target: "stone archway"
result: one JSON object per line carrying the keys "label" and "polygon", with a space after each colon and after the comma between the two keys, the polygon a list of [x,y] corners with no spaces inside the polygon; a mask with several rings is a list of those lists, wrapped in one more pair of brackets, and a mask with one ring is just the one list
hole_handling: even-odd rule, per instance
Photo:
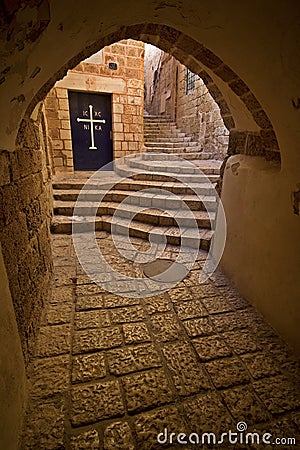
{"label": "stone archway", "polygon": [[230,132],[228,154],[243,154],[255,156],[264,156],[268,160],[280,161],[280,154],[278,142],[272,125],[266,113],[255,96],[241,78],[217,56],[202,44],[175,29],[168,26],[157,24],[140,24],[132,26],[124,27],[89,46],[84,49],[65,65],[43,86],[32,100],[26,111],[26,115],[30,115],[36,104],[43,99],[54,83],[66,74],[67,70],[74,67],[83,60],[102,48],[120,40],[130,38],[153,44],[172,55],[187,67],[202,78],[212,96],[218,105],[225,125]]}
{"label": "stone archway", "polygon": [[[227,246],[222,265],[242,293],[258,306],[268,319],[293,345],[299,349],[298,323],[299,319],[299,217],[296,204],[299,188],[299,110],[297,105],[299,72],[297,42],[299,34],[299,15],[297,2],[290,0],[284,9],[280,2],[272,5],[272,16],[268,4],[250,2],[236,5],[231,10],[225,2],[214,8],[206,2],[192,0],[178,4],[149,0],[138,4],[130,0],[124,10],[124,2],[116,0],[113,6],[104,11],[98,2],[90,3],[88,8],[81,2],[68,1],[58,4],[51,0],[40,2],[15,2],[15,7],[0,19],[3,41],[0,85],[1,97],[1,193],[5,206],[5,218],[1,217],[1,241],[7,244],[11,266],[5,261],[6,271],[17,276],[17,282],[9,287],[13,295],[20,290],[20,282],[29,287],[34,273],[28,270],[29,258],[23,269],[18,260],[30,246],[30,255],[35,263],[51,264],[50,244],[41,238],[42,232],[37,222],[30,231],[25,225],[20,193],[25,195],[24,185],[26,184],[26,204],[31,206],[35,197],[31,175],[33,166],[38,179],[43,171],[38,159],[39,153],[32,150],[38,142],[33,112],[36,105],[54,84],[71,67],[101,47],[129,36],[151,42],[170,52],[194,71],[199,71],[218,100],[226,121],[233,117],[231,144],[234,153],[247,153],[233,157],[235,169],[229,163],[224,182],[223,201],[229,218]],[[282,167],[266,162],[263,158],[247,156],[261,154],[278,160],[278,146],[281,151]],[[47,211],[49,199],[48,186],[43,189],[39,205]],[[27,299],[42,308],[37,291],[33,289]],[[40,294],[47,289],[46,284],[36,284]],[[219,90],[222,94],[232,115],[221,102]],[[17,132],[24,117],[23,123],[15,149]],[[30,322],[26,334],[34,327],[34,322]],[[3,232],[3,226],[9,233],[6,238]]]}

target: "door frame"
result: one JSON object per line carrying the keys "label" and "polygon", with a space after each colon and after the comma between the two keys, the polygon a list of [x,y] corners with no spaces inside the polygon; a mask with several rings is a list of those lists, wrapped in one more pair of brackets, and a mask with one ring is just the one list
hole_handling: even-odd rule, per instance
{"label": "door frame", "polygon": [[[114,123],[113,118],[113,93],[111,92],[101,92],[92,90],[88,90],[78,89],[71,87],[73,88],[67,88],[68,111],[69,117],[70,128],[71,142],[72,144],[71,121],[70,107],[69,100],[69,92],[74,92],[86,94],[93,94],[109,96],[110,98],[110,111],[111,123],[110,136],[111,144],[112,158],[111,162],[112,164],[112,168],[114,167],[115,153],[114,137],[113,128]],[[72,145],[72,148],[73,172],[79,172],[82,170],[75,170],[74,158],[73,143]],[[95,171],[97,170],[96,168]]]}

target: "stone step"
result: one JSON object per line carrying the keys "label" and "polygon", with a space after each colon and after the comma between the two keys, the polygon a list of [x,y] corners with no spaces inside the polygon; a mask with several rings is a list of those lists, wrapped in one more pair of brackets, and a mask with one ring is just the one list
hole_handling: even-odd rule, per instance
{"label": "stone step", "polygon": [[201,178],[201,174],[199,174],[199,168],[202,173],[209,176],[212,175],[218,175],[220,171],[220,163],[213,161],[209,160],[197,161],[197,167],[193,164],[188,161],[180,160],[175,161],[169,160],[166,166],[162,168],[161,163],[153,161],[141,160],[137,158],[129,161],[129,167],[143,170],[148,171],[157,172],[159,173],[163,171],[173,173],[180,174],[180,176],[188,174],[190,175],[197,176]]}
{"label": "stone step", "polygon": [[[101,184],[100,189],[97,183],[89,185],[89,193],[105,189],[117,190],[126,191],[132,191],[146,189],[165,189],[177,195],[195,195],[195,193],[199,196],[215,196],[215,192],[210,183],[194,183],[190,182],[189,185],[185,185],[179,182],[148,180],[138,180],[130,178],[117,182],[114,186]],[[85,186],[85,181],[81,180],[75,180],[69,181],[65,180],[63,181],[53,181],[53,188],[55,192],[71,190],[79,191]]]}
{"label": "stone step", "polygon": [[[83,202],[77,203],[76,214],[86,217],[91,215],[91,211],[97,210],[97,216],[112,215],[128,219],[134,219],[140,222],[160,226],[167,226],[174,227],[178,226],[186,228],[194,227],[196,223],[199,228],[211,229],[211,224],[214,225],[215,216],[214,212],[207,213],[206,211],[195,211],[188,213],[179,208],[174,207],[176,203],[180,206],[181,200],[173,199],[173,208],[168,210],[165,206],[166,202],[166,198],[162,196],[157,196],[153,199],[149,198],[145,205],[140,206],[140,198],[137,194],[136,196],[131,196],[127,199],[129,203],[103,202],[98,206],[99,202]],[[75,202],[54,201],[54,214],[60,216],[72,216],[74,211]],[[191,213],[194,217],[194,221],[191,217]],[[141,207],[145,208],[141,212]],[[147,199],[144,196],[143,200]]]}
{"label": "stone step", "polygon": [[144,145],[148,148],[156,147],[160,147],[162,146],[166,148],[172,148],[191,147],[198,147],[198,143],[193,141],[183,142],[175,142],[177,141],[171,142],[164,142],[162,143],[158,141],[159,142],[151,142],[147,141]]}
{"label": "stone step", "polygon": [[188,153],[193,152],[191,153],[196,153],[201,151],[201,147],[199,146],[191,146],[171,147],[160,146],[156,147],[147,147],[147,146],[146,142],[144,145],[145,149],[146,152],[150,152],[167,153],[179,153],[177,152],[184,153]]}
{"label": "stone step", "polygon": [[[148,207],[158,207],[158,205],[162,205],[163,201],[160,197],[165,198],[164,204],[167,209],[171,209],[175,207],[180,206],[178,200],[185,203],[190,210],[195,211],[215,211],[217,204],[214,196],[204,195],[195,195],[187,194],[181,195],[175,194],[177,199],[172,198],[164,194],[160,194],[161,197],[155,196],[153,191],[153,199],[149,199],[149,193],[136,190],[114,190],[107,192],[103,190],[92,191],[85,192],[84,199],[89,202],[98,202],[100,197],[102,202],[112,202],[119,203],[133,195],[138,195],[140,204],[144,206],[148,204]],[[54,190],[53,195],[55,201],[66,202],[75,202],[77,199],[81,189],[69,189],[67,190]],[[136,203],[136,199],[131,200]],[[160,192],[159,190],[156,194]]]}
{"label": "stone step", "polygon": [[165,123],[163,122],[170,123],[175,123],[174,120],[171,119],[166,117],[152,116],[144,116],[144,123]]}
{"label": "stone step", "polygon": [[[131,168],[126,165],[118,164],[115,169],[120,176],[125,178],[130,177],[136,180],[141,180],[148,181],[148,180],[165,182],[163,181],[171,181],[178,182],[179,173],[170,172],[148,172],[143,170],[143,174],[139,172],[141,171],[135,168]],[[189,183],[195,184],[198,183],[207,183],[207,179],[213,183],[216,183],[220,177],[217,175],[212,175],[210,174],[206,176],[204,174],[203,176],[191,174],[180,174],[180,181],[189,185]]]}
{"label": "stone step", "polygon": [[175,136],[171,134],[168,136],[163,136],[163,138],[160,134],[159,137],[157,136],[153,133],[154,134],[150,134],[144,135],[144,138],[145,142],[150,143],[150,144],[154,142],[157,143],[169,143],[167,142],[176,143],[181,143],[190,142],[192,141],[190,137],[182,136]]}
{"label": "stone step", "polygon": [[149,131],[154,131],[167,130],[171,131],[172,130],[176,131],[180,131],[180,129],[178,129],[175,123],[154,123],[152,124],[144,124],[144,132]]}
{"label": "stone step", "polygon": [[141,154],[142,159],[150,161],[150,160],[155,161],[168,161],[173,159],[177,157],[178,158],[188,160],[194,160],[196,165],[198,160],[206,160],[213,159],[213,155],[214,154],[200,151],[199,152],[179,153],[175,152],[171,154],[167,153],[160,154],[155,152],[153,153],[149,152]]}
{"label": "stone step", "polygon": [[[105,231],[111,233],[123,235],[129,235],[133,237],[138,237],[149,241],[149,234],[151,234],[152,241],[161,242],[162,233],[166,238],[167,243],[171,245],[182,245],[187,247],[198,248],[208,251],[213,234],[213,230],[201,229],[196,229],[188,228],[182,232],[182,236],[178,227],[159,226],[159,228],[150,224],[146,224],[133,220],[129,224],[128,220],[119,217],[116,219],[118,223],[112,223],[112,216],[108,215],[94,218],[90,217],[86,217],[84,221],[86,223],[95,224],[95,231]],[[65,216],[54,216],[51,225],[51,232],[55,234],[72,234],[72,218]],[[199,235],[199,241],[197,235]]]}

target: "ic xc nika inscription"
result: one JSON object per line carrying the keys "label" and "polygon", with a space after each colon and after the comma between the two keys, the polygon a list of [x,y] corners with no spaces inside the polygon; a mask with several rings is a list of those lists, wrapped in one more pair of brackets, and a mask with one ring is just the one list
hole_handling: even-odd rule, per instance
{"label": "ic xc nika inscription", "polygon": [[100,116],[101,118],[101,112],[93,111],[93,105],[89,105],[89,111],[85,110],[83,112],[83,118],[77,118],[77,122],[82,122],[83,124],[83,129],[86,130],[90,130],[91,141],[91,145],[89,147],[90,150],[97,150],[97,147],[95,145],[94,131],[101,131],[102,129],[101,125],[98,124],[102,123],[104,124],[106,123],[105,119],[99,119]]}

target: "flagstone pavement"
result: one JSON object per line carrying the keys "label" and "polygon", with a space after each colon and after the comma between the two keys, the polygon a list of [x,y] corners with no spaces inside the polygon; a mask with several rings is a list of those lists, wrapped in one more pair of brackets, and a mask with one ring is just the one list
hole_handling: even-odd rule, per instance
{"label": "flagstone pavement", "polygon": [[[204,284],[199,284],[198,278],[206,256],[205,252],[200,252],[193,268],[185,279],[167,292],[146,298],[137,298],[112,294],[90,280],[77,260],[70,236],[53,235],[54,274],[52,296],[44,311],[35,353],[29,368],[29,397],[21,449],[25,450],[70,449],[140,450],[167,448],[230,448],[234,449],[267,448],[271,445],[245,443],[240,436],[249,432],[270,433],[272,442],[277,438],[295,438],[298,442],[293,446],[284,441],[280,448],[300,448],[300,370],[296,359],[277,334],[257,311],[240,296],[221,272],[217,272]],[[123,260],[114,247],[111,236],[104,232],[98,232],[97,237],[107,261],[117,270],[128,275],[139,272],[138,263]],[[198,435],[201,444],[202,433],[215,433],[219,441],[221,433],[236,432],[238,424],[240,442],[234,444],[225,439],[223,444],[205,440],[203,445],[194,445]],[[176,247],[168,246],[164,256],[175,259],[178,251]],[[147,248],[147,243],[136,238],[131,240],[139,251]],[[178,443],[178,433],[185,433],[186,437],[180,435],[179,440],[191,439],[188,444]]]}

